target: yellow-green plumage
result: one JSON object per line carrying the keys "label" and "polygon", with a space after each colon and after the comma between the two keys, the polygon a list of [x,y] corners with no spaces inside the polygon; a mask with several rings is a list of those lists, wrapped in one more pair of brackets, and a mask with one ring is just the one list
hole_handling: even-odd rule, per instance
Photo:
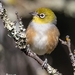
{"label": "yellow-green plumage", "polygon": [[43,13],[44,15],[45,13],[45,18],[41,18],[38,16],[34,16],[33,19],[34,22],[42,24],[48,23],[52,23],[56,18],[56,17],[53,11],[48,8],[40,8],[35,11],[36,12],[39,14]]}

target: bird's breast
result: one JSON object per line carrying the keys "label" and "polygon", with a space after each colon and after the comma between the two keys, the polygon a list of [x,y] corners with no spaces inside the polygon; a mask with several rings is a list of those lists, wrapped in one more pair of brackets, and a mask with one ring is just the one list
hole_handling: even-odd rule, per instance
{"label": "bird's breast", "polygon": [[31,24],[30,28],[31,26],[35,32],[36,35],[33,37],[33,44],[31,45],[31,49],[36,53],[40,55],[42,55],[46,53],[46,45],[48,38],[48,36],[46,34],[47,30],[49,30],[51,26],[49,25],[51,24],[45,24],[41,25],[39,24],[31,23]]}
{"label": "bird's breast", "polygon": [[52,25],[42,25],[44,26],[34,25],[35,24],[31,25],[28,27],[26,34],[27,36],[27,42],[30,46],[31,50],[33,50],[33,52],[37,53],[39,55],[44,55],[46,53],[51,53],[54,49],[56,46],[58,42],[59,32],[56,26]]}
{"label": "bird's breast", "polygon": [[46,35],[42,33],[43,34],[37,33],[36,34],[36,35],[33,40],[32,50],[36,53],[40,55],[42,55],[46,53],[46,48],[47,36]]}

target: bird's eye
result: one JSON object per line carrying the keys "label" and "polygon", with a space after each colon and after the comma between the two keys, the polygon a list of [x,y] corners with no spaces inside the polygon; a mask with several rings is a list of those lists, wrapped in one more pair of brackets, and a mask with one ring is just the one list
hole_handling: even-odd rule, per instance
{"label": "bird's eye", "polygon": [[46,14],[42,13],[38,16],[41,18],[45,18],[45,15]]}

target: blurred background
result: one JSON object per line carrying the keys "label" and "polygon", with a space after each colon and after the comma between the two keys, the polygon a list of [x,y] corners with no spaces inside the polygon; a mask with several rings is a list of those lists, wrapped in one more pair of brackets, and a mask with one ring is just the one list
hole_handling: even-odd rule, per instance
{"label": "blurred background", "polygon": [[[8,16],[9,16],[11,20],[16,20],[15,12],[16,10],[21,18],[22,16],[22,21],[26,29],[28,25],[32,18],[33,17],[29,15],[29,13],[40,7],[47,7],[53,10],[57,17],[57,26],[59,30],[61,35],[60,36],[61,39],[65,40],[65,36],[68,35],[70,36],[72,45],[72,50],[74,50],[75,48],[75,0],[15,0],[15,2],[10,3],[9,0],[0,0],[3,2],[4,6],[7,10]],[[13,75],[48,75],[45,70],[42,70],[41,66],[33,59],[27,56],[17,48],[15,48],[15,44],[13,39],[8,36],[7,37],[8,31],[5,29],[4,28],[3,23],[1,19],[0,20],[0,75],[12,74]],[[69,53],[67,47],[63,45],[59,42],[58,46],[56,48],[50,55],[40,56],[39,56],[43,61],[46,57],[48,59],[48,63],[53,67],[56,69],[58,69],[58,71],[64,75],[73,75],[73,68],[72,68],[69,56]]]}

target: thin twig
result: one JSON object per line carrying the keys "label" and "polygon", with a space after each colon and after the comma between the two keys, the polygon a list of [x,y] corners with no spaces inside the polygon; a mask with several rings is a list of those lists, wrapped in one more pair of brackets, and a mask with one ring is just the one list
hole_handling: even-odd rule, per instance
{"label": "thin twig", "polygon": [[72,53],[71,46],[71,38],[70,40],[69,35],[66,36],[66,41],[62,41],[64,40],[59,39],[62,44],[67,46],[69,51],[69,54],[73,68],[74,72],[74,75],[75,75],[75,51],[74,49],[74,54]]}

